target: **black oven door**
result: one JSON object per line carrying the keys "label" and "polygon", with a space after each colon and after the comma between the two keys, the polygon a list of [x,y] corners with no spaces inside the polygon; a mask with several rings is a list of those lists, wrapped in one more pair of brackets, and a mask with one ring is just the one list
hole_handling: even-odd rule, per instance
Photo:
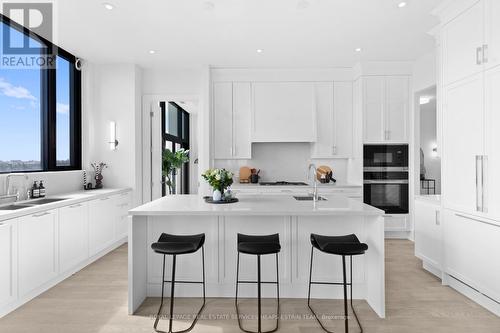
{"label": "black oven door", "polygon": [[408,168],[408,145],[364,145],[364,164],[365,170],[370,167],[387,168]]}
{"label": "black oven door", "polygon": [[367,204],[375,207],[384,210],[386,214],[408,214],[409,210],[409,201],[408,180],[364,180],[364,202]]}

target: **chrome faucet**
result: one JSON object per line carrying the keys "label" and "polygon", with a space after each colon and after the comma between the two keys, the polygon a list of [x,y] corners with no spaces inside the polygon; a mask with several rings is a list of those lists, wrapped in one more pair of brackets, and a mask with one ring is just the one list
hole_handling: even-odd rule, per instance
{"label": "chrome faucet", "polygon": [[26,186],[26,184],[27,176],[24,174],[8,174],[6,177],[6,182],[5,189],[6,187],[5,195],[1,196],[0,195],[0,199],[8,199],[15,198],[15,201],[19,201],[22,197],[22,193],[20,188],[13,186],[12,187],[11,181],[13,177],[23,178],[23,188],[27,187]]}
{"label": "chrome faucet", "polygon": [[311,170],[312,168],[314,173],[313,176],[313,201],[314,203],[318,201],[318,197],[317,180],[317,169],[315,165],[316,164],[311,163],[308,168],[308,180],[310,180],[311,176]]}

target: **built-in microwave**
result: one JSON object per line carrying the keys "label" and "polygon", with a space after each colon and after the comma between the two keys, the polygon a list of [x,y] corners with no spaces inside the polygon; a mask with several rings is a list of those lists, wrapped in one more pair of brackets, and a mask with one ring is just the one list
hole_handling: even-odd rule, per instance
{"label": "built-in microwave", "polygon": [[[408,169],[408,145],[364,145],[364,164],[365,172],[369,167],[376,168],[404,168]],[[379,169],[372,169],[375,170],[381,170]]]}

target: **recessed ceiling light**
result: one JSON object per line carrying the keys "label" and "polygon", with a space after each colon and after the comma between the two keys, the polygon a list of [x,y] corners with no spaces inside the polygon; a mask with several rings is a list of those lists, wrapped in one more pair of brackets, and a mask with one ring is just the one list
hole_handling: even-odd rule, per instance
{"label": "recessed ceiling light", "polygon": [[257,49],[256,51],[257,53],[261,53],[264,51],[261,49]]}
{"label": "recessed ceiling light", "polygon": [[400,8],[402,8],[406,6],[407,4],[407,2],[403,2],[405,1],[401,2],[398,4],[399,9]]}
{"label": "recessed ceiling light", "polygon": [[215,4],[211,1],[205,1],[203,4],[203,8],[206,10],[213,10],[215,8]]}
{"label": "recessed ceiling light", "polygon": [[297,4],[297,7],[300,9],[305,9],[309,7],[309,2],[306,0],[299,0]]}
{"label": "recessed ceiling light", "polygon": [[354,50],[357,52],[361,52],[362,50],[362,48],[359,48],[359,47]]}
{"label": "recessed ceiling light", "polygon": [[149,50],[149,54],[154,54],[157,52],[154,50]]}
{"label": "recessed ceiling light", "polygon": [[112,10],[114,9],[114,5],[110,3],[103,3],[103,6],[108,10]]}

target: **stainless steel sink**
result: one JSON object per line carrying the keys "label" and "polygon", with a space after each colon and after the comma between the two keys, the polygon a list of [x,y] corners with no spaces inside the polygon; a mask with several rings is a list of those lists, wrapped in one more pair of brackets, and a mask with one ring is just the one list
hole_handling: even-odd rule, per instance
{"label": "stainless steel sink", "polygon": [[16,210],[25,208],[32,207],[32,205],[20,204],[10,204],[12,205],[0,206],[0,210]]}
{"label": "stainless steel sink", "polygon": [[41,199],[37,199],[26,203],[28,205],[40,205],[45,204],[67,200],[67,198],[45,198]]}
{"label": "stainless steel sink", "polygon": [[[313,196],[293,196],[295,200],[302,201],[313,201]],[[323,197],[319,196],[318,199],[318,201],[327,201],[327,199]]]}

